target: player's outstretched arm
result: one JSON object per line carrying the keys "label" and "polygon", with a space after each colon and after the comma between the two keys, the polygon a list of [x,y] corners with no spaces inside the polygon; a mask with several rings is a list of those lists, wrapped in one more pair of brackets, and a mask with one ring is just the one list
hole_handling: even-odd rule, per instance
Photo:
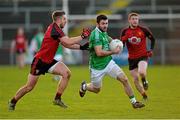
{"label": "player's outstretched arm", "polygon": [[77,44],[82,40],[88,37],[89,37],[89,36],[91,32],[92,31],[88,28],[84,29],[86,28],[84,28],[81,35],[76,37],[71,37],[71,38],[67,36],[66,36],[59,38],[62,45],[66,47],[69,47],[74,44]]}
{"label": "player's outstretched arm", "polygon": [[65,46],[70,49],[84,50],[89,50],[89,42],[86,42],[86,43],[82,45],[78,44],[76,44]]}

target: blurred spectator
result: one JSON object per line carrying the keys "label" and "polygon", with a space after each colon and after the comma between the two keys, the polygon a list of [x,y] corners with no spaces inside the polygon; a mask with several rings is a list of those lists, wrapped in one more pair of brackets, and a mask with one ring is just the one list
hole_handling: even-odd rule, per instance
{"label": "blurred spectator", "polygon": [[37,31],[37,32],[32,39],[30,44],[30,48],[28,49],[30,49],[30,53],[34,56],[36,52],[40,49],[42,41],[43,41],[44,35],[43,28],[41,27],[39,27]]}
{"label": "blurred spectator", "polygon": [[18,64],[19,68],[23,68],[25,65],[25,55],[27,48],[27,39],[24,32],[24,28],[23,27],[19,27],[17,30],[17,32],[15,37],[12,41],[11,46],[11,51],[10,49],[11,55],[15,55],[13,54],[16,53],[16,63]]}

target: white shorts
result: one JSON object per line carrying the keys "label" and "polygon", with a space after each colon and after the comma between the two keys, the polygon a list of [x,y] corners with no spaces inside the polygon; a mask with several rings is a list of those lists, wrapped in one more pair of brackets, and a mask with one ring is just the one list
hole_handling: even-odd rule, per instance
{"label": "white shorts", "polygon": [[101,70],[97,70],[90,68],[91,76],[91,83],[92,83],[94,87],[99,88],[102,86],[102,80],[104,76],[104,75],[108,75],[112,77],[113,78],[118,79],[116,78],[120,75],[124,75],[124,73],[122,69],[112,60],[111,60],[108,65],[107,65],[105,69]]}
{"label": "white shorts", "polygon": [[61,61],[59,61],[56,63],[48,69],[48,73],[54,74],[53,73],[53,72],[55,68],[58,63],[61,63]]}
{"label": "white shorts", "polygon": [[52,75],[54,68],[55,70],[55,66],[60,62],[62,62],[62,57],[63,59],[62,55],[58,54],[57,55],[56,54],[54,58],[57,62],[58,60],[58,62],[49,68],[48,73],[51,73]]}
{"label": "white shorts", "polygon": [[58,55],[55,55],[54,59],[57,61],[62,61],[63,57],[61,54],[56,54]]}

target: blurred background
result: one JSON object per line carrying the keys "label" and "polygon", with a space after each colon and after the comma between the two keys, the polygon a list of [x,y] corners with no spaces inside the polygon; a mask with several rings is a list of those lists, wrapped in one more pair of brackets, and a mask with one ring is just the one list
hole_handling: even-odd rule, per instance
{"label": "blurred background", "polygon": [[[158,64],[162,65],[167,64],[180,64],[180,0],[0,0],[0,65],[13,65],[17,62],[15,58],[15,54],[10,53],[11,43],[15,36],[16,32],[19,27],[23,27],[25,32],[26,37],[28,42],[28,49],[27,49],[25,62],[28,64],[31,63],[32,58],[33,54],[31,51],[30,46],[32,40],[34,36],[37,32],[37,30],[42,29],[46,30],[47,26],[51,23],[51,15],[52,11],[58,9],[62,9],[65,11],[68,18],[68,24],[64,30],[67,35],[71,36],[75,36],[79,35],[84,27],[89,27],[94,28],[96,15],[102,13],[108,15],[109,19],[109,27],[108,31],[109,35],[113,38],[119,38],[121,29],[127,25],[127,14],[130,12],[138,12],[141,16],[141,24],[146,26],[150,28],[152,32],[156,39],[156,43],[154,53],[154,55],[151,60],[151,64]],[[75,51],[67,49],[63,49],[63,58],[66,64],[88,64],[88,51]],[[123,53],[119,55],[113,56],[117,63],[123,65],[127,65],[127,53],[126,48]]]}

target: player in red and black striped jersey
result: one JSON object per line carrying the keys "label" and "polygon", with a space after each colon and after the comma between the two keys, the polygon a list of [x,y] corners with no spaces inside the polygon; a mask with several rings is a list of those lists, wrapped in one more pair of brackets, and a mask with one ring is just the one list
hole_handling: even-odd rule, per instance
{"label": "player in red and black striped jersey", "polygon": [[79,49],[83,50],[87,49],[88,46],[86,44],[82,46],[78,43],[89,36],[91,31],[88,29],[83,29],[83,31],[81,35],[76,37],[72,37],[70,38],[63,33],[62,29],[65,25],[67,20],[64,11],[57,10],[52,13],[52,17],[53,23],[49,25],[45,33],[43,41],[40,50],[37,52],[31,65],[31,70],[29,75],[28,76],[28,80],[26,84],[19,89],[14,97],[9,102],[9,110],[14,110],[16,105],[17,101],[27,93],[31,91],[35,86],[37,82],[40,75],[48,72],[49,73],[57,75],[61,75],[62,77],[58,85],[57,91],[53,102],[56,105],[58,105],[64,108],[68,108],[67,107],[63,102],[62,103],[61,96],[66,88],[71,75],[70,71],[66,65],[60,61],[53,60],[56,52],[59,45],[60,44],[67,48],[75,49]]}
{"label": "player in red and black striped jersey", "polygon": [[[134,79],[134,82],[137,89],[140,92],[144,99],[147,99],[147,95],[144,91],[148,89],[148,82],[146,79],[146,72],[148,64],[148,58],[152,56],[153,51],[155,43],[155,39],[149,29],[146,28],[139,25],[139,14],[135,13],[130,13],[128,16],[128,18],[129,26],[126,28],[122,30],[120,38],[127,47],[129,56],[128,59],[129,65],[129,69],[131,74]],[[150,50],[147,50],[147,46],[146,39],[147,37],[151,42]],[[143,86],[140,83],[138,79],[139,76],[139,74],[142,80]]]}
{"label": "player in red and black striped jersey", "polygon": [[19,68],[23,68],[25,65],[25,53],[27,49],[27,39],[24,32],[24,28],[23,27],[20,27],[17,29],[17,33],[14,39],[11,44],[11,51],[9,52],[14,53],[16,53],[16,61]]}

